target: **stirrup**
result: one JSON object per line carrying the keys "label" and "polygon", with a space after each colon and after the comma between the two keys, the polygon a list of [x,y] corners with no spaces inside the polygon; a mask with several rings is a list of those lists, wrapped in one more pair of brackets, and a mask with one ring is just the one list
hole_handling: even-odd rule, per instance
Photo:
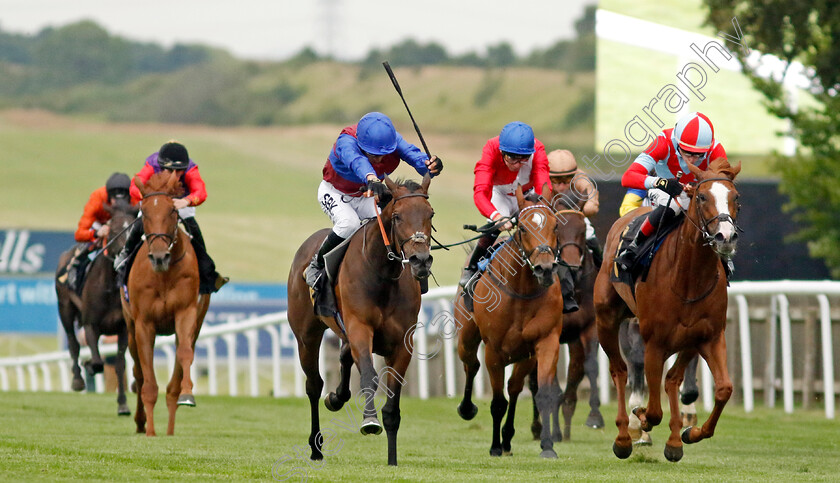
{"label": "stirrup", "polygon": [[476,275],[477,270],[470,267],[466,267],[463,271],[462,276],[459,282],[459,284],[462,288],[466,288],[471,279]]}
{"label": "stirrup", "polygon": [[315,255],[310,263],[304,271],[304,278],[307,284],[311,288],[314,290],[319,278],[323,275],[324,271],[324,267],[319,267],[317,263],[317,255]]}

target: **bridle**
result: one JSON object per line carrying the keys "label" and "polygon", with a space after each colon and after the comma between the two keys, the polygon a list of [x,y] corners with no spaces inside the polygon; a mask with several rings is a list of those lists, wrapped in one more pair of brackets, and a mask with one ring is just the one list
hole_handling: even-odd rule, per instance
{"label": "bridle", "polygon": [[[176,216],[176,221],[173,227],[172,233],[144,233],[143,238],[147,243],[151,250],[151,244],[158,238],[168,241],[167,251],[171,251],[178,240],[177,232],[178,228],[178,220],[181,220],[177,210],[173,207],[172,211]],[[166,196],[171,198],[171,194],[164,192],[155,192],[144,195],[143,200],[155,196]]]}
{"label": "bridle", "polygon": [[550,253],[554,259],[553,266],[564,263],[560,257],[560,248],[552,249],[549,245],[542,243],[529,252],[525,251],[522,241],[522,232],[527,230],[522,226],[523,213],[529,210],[543,208],[550,210],[549,206],[541,205],[534,205],[523,208],[517,216],[518,223],[517,224],[519,229],[514,233],[514,240],[520,256],[530,268],[532,273],[536,273],[536,268],[531,259],[534,254]]}
{"label": "bridle", "polygon": [[[707,219],[703,217],[701,212],[700,203],[695,200],[695,208],[696,216],[699,221],[699,225],[687,215],[686,217],[700,232],[703,239],[704,245],[713,245],[714,237],[709,230],[709,225],[717,220],[719,224],[727,221],[731,223],[736,231],[744,232],[743,231],[729,213],[720,213]],[[695,189],[698,189],[704,182],[719,181],[730,182],[734,186],[734,181],[725,177],[719,177],[717,178],[708,178],[698,182]]]}
{"label": "bridle", "polygon": [[[399,248],[399,254],[395,253],[389,244],[386,243],[388,250],[387,256],[389,260],[395,261],[399,261],[403,266],[409,262],[404,253],[404,245],[409,242],[422,243],[430,246],[430,237],[425,233],[418,231],[401,241],[397,237],[395,220],[391,219],[390,239],[396,241]],[[423,193],[410,193],[397,197],[393,198],[392,202],[396,205],[396,202],[407,198],[416,197],[420,197],[428,199],[428,195]]]}
{"label": "bridle", "polygon": [[[567,246],[573,246],[577,248],[580,254],[580,258],[579,267],[583,267],[586,252],[584,247],[580,244],[575,241],[568,241],[558,245],[557,251],[557,257],[561,256],[563,249]],[[555,212],[559,224],[559,219],[561,219],[563,214],[572,214],[581,216],[582,218],[586,218],[583,212],[579,210],[573,209],[566,209],[564,210],[559,210]],[[559,238],[558,241],[559,244]]]}

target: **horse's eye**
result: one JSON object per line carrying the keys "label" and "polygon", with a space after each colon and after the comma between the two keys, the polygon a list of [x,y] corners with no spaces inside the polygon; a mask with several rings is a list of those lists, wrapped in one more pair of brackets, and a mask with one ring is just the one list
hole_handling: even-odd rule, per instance
{"label": "horse's eye", "polygon": [[435,212],[433,210],[430,216],[430,219],[434,217],[435,216]]}
{"label": "horse's eye", "polygon": [[401,218],[399,214],[400,213],[393,213],[392,215],[392,219],[395,221],[399,221]]}
{"label": "horse's eye", "polygon": [[700,193],[698,193],[697,196],[698,202],[704,202],[706,201],[706,197],[704,194]]}

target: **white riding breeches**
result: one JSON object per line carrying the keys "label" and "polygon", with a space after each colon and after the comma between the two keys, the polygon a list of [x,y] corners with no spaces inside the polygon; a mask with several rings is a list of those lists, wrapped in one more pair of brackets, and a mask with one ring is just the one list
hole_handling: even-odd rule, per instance
{"label": "white riding breeches", "polygon": [[[647,198],[650,202],[651,206],[668,205],[669,196],[667,193],[659,189],[649,189]],[[675,214],[679,214],[682,211],[687,210],[690,200],[685,192],[681,192],[680,195],[671,200],[669,207]]]}
{"label": "white riding breeches", "polygon": [[330,218],[334,225],[332,230],[338,235],[345,239],[349,237],[361,227],[361,220],[376,217],[376,205],[373,197],[366,197],[360,196],[356,197],[350,196],[338,190],[329,182],[322,180],[318,189],[317,199],[322,209]]}

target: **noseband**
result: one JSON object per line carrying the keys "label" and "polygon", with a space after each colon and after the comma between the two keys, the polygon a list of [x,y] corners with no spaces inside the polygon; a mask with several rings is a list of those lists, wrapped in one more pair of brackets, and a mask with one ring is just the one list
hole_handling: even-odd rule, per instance
{"label": "noseband", "polygon": [[[400,261],[403,265],[410,262],[405,256],[403,246],[409,242],[422,243],[430,246],[430,240],[429,235],[419,231],[401,241],[396,237],[396,225],[393,219],[391,221],[391,239],[397,242],[399,249],[399,254],[395,253],[391,250],[389,250],[387,256],[389,260]],[[412,197],[422,197],[428,200],[428,195],[421,193],[411,193],[394,198],[392,201],[395,205],[397,201]]]}
{"label": "noseband", "polygon": [[[160,238],[168,241],[167,251],[171,251],[171,250],[177,241],[177,234],[178,224],[176,219],[172,233],[144,233],[143,238],[148,244],[151,249],[151,244],[157,239]],[[155,196],[162,196],[160,195],[171,197],[170,193],[160,192],[154,192],[144,196],[143,200]],[[172,211],[179,218],[178,211],[173,207]]]}
{"label": "noseband", "polygon": [[[700,204],[695,201],[695,209],[698,221],[700,219],[700,225],[696,224],[690,217],[686,217],[699,230],[704,241],[704,245],[710,245],[714,242],[714,237],[709,230],[709,225],[715,221],[719,223],[727,221],[731,223],[736,231],[743,231],[729,213],[720,213],[707,219],[703,218],[700,209]],[[713,181],[723,181],[731,183],[734,187],[734,182],[728,178],[723,177],[721,178],[711,178],[702,180],[697,183],[696,188],[699,188],[702,183]]]}
{"label": "noseband", "polygon": [[[559,249],[555,250],[548,245],[543,243],[534,248],[531,252],[526,252],[522,243],[522,231],[526,231],[522,226],[521,222],[517,222],[519,229],[514,236],[520,256],[527,264],[534,273],[536,273],[536,268],[530,258],[535,254],[549,253],[553,255],[554,260],[553,265],[555,266],[561,262]],[[520,211],[517,217],[517,219],[521,221],[523,213],[530,209],[540,208],[543,205],[533,205],[525,208]],[[550,209],[546,205],[545,209]]]}

